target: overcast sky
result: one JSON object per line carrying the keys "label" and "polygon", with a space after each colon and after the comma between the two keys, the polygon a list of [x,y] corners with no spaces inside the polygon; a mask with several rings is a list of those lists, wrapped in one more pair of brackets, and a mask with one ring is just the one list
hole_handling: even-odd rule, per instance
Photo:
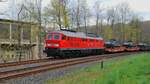
{"label": "overcast sky", "polygon": [[[124,2],[127,2],[129,4],[130,8],[136,12],[141,16],[145,19],[143,20],[150,20],[150,0],[99,0],[103,2],[103,3],[106,7],[118,5],[117,4]],[[8,9],[13,6],[9,6],[11,5],[13,0],[6,0],[9,2],[0,2],[0,13],[3,12],[8,11],[6,10],[10,10]],[[95,0],[87,0],[89,5],[92,6]],[[51,0],[43,0],[43,4],[44,6],[48,4],[47,3],[51,2],[49,1]],[[2,16],[1,14],[0,18],[10,18],[6,16]]]}

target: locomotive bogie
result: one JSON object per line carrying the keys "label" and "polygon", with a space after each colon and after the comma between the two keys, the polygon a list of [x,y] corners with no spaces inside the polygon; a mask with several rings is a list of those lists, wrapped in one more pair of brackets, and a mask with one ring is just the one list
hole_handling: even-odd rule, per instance
{"label": "locomotive bogie", "polygon": [[50,49],[45,49],[45,53],[46,52],[48,57],[52,57],[51,56],[55,58],[70,58],[75,57],[73,58],[77,57],[79,57],[83,56],[81,57],[89,55],[94,55],[103,54],[104,50],[105,49],[54,49],[48,48]]}

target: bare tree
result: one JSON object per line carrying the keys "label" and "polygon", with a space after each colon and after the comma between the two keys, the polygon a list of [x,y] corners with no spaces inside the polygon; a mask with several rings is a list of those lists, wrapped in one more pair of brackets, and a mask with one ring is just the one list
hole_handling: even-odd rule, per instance
{"label": "bare tree", "polygon": [[[35,0],[35,2],[33,1],[34,2],[30,2],[29,1],[30,5],[27,5],[26,8],[30,14],[31,18],[30,16],[30,21],[32,17],[35,21],[33,22],[36,22],[37,21],[39,25],[38,39],[39,43],[38,41],[38,50],[39,48],[38,55],[40,59],[42,56],[42,38],[41,34],[43,29],[42,28],[42,1],[44,0]],[[28,8],[29,8],[29,9],[28,10]]]}
{"label": "bare tree", "polygon": [[51,22],[52,22],[56,23],[59,27],[59,29],[62,29],[62,27],[68,28],[69,26],[69,19],[68,8],[69,0],[51,0],[51,2],[46,8],[45,6],[45,11],[44,9],[46,16],[47,14],[47,17],[51,18]]}
{"label": "bare tree", "polygon": [[121,25],[121,30],[122,36],[121,34],[122,42],[126,41],[125,40],[125,25],[128,21],[129,23],[129,17],[130,19],[129,15],[130,17],[130,9],[128,3],[124,3],[126,2],[122,3],[117,6],[118,10],[119,17],[120,19],[119,18]]}
{"label": "bare tree", "polygon": [[[142,41],[142,29],[141,29],[141,23],[142,23],[140,19],[137,15],[132,16],[132,19],[129,24],[131,27],[132,28],[131,34],[133,32],[133,34],[135,34],[135,35],[131,36],[131,38],[135,38],[131,40],[134,41],[137,43],[141,42]],[[134,40],[135,39],[135,40]]]}
{"label": "bare tree", "polygon": [[[102,3],[98,0],[97,0],[94,5],[94,8],[96,20],[96,34],[99,35],[99,32],[102,32],[102,26],[104,16],[103,15],[104,7],[103,9]],[[99,25],[100,22],[100,26]],[[101,28],[100,30],[99,28],[100,28]]]}
{"label": "bare tree", "polygon": [[[62,29],[61,16],[61,4],[60,6],[61,2],[62,1],[58,0],[58,4],[57,6],[58,6],[58,15],[57,14],[58,20],[59,28]],[[57,3],[54,3],[56,4],[57,4]],[[56,7],[56,8],[57,8],[57,7]]]}
{"label": "bare tree", "polygon": [[107,22],[110,26],[112,29],[112,36],[111,34],[112,38],[116,37],[114,36],[115,32],[114,26],[116,22],[118,15],[117,17],[117,12],[115,7],[113,7],[107,10]]}
{"label": "bare tree", "polygon": [[89,19],[90,15],[90,11],[88,7],[87,1],[85,0],[77,0],[75,1],[71,1],[69,12],[70,16],[71,22],[72,27],[76,28],[76,31],[81,31],[81,29],[82,27],[80,26],[84,26],[85,32],[87,31],[86,27],[87,29],[87,22]]}
{"label": "bare tree", "polygon": [[77,6],[76,17],[77,30],[78,29],[77,31],[81,30],[80,29],[80,0],[77,0]]}
{"label": "bare tree", "polygon": [[90,26],[87,24],[89,21],[90,15],[90,11],[88,7],[87,1],[86,0],[82,0],[81,8],[82,12],[81,10],[81,17],[82,15],[81,20],[83,16],[83,22],[85,30],[85,33],[87,33],[87,26]]}
{"label": "bare tree", "polygon": [[72,1],[69,6],[70,6],[69,11],[70,22],[71,24],[70,23],[71,28],[75,27],[76,23],[76,16],[75,18],[76,14],[76,8],[73,1]]}
{"label": "bare tree", "polygon": [[[33,17],[37,15],[35,14],[36,12],[34,11],[34,7],[35,8],[33,3],[29,1],[26,1],[25,6],[26,13],[24,14],[25,18],[24,17],[25,21],[30,22],[29,24],[30,30],[30,39],[29,37],[30,46],[28,47],[29,51],[29,55],[30,57],[28,58],[33,59],[34,59],[33,55],[32,44],[32,37],[33,39],[32,34],[33,33],[31,27],[32,29],[32,22],[33,22],[37,21],[36,20],[36,17]],[[34,21],[34,20],[35,20],[35,21]]]}
{"label": "bare tree", "polygon": [[76,31],[81,31],[80,27],[81,25],[81,10],[82,12],[81,7],[81,2],[83,1],[79,0],[71,0],[71,2],[69,6],[70,6],[69,9],[69,13],[71,21],[71,26],[76,28]]}
{"label": "bare tree", "polygon": [[38,34],[39,40],[39,55],[38,53],[40,59],[42,56],[42,38],[41,34],[42,30],[42,0],[36,0],[36,5],[37,9],[38,17],[37,17],[39,25],[39,36]]}
{"label": "bare tree", "polygon": [[69,0],[62,0],[61,4],[62,4],[63,9],[62,13],[63,19],[63,23],[65,28],[69,28],[69,21],[70,23],[69,18],[68,11],[70,10],[68,8]]}
{"label": "bare tree", "polygon": [[[17,27],[18,29],[18,33],[17,31],[18,35],[18,42],[19,56],[19,61],[21,61],[22,55],[22,47],[21,43],[22,39],[22,28],[20,23],[18,23]],[[21,12],[22,12],[24,8],[24,4],[21,4],[20,10],[19,11],[17,15],[18,19],[18,21],[21,21]]]}
{"label": "bare tree", "polygon": [[[30,22],[33,22],[38,23],[39,30],[38,28],[39,31],[38,32],[38,50],[39,48],[38,54],[40,59],[42,56],[42,38],[41,33],[43,29],[42,26],[42,0],[37,0],[29,1],[31,0],[27,0],[19,4],[23,4],[23,7],[25,11],[24,11],[22,20]],[[22,7],[22,5],[19,5],[19,7]]]}

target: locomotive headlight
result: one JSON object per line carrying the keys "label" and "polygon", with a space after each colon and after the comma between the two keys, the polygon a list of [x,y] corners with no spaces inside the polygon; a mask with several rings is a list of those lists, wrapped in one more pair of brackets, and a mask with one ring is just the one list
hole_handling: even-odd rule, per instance
{"label": "locomotive headlight", "polygon": [[53,44],[53,46],[58,47],[60,45],[58,44]]}
{"label": "locomotive headlight", "polygon": [[52,44],[47,44],[47,46],[52,46]]}

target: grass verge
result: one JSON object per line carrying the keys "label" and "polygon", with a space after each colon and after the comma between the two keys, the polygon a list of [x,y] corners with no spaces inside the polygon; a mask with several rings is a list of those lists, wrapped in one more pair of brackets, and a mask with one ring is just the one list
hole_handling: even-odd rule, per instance
{"label": "grass verge", "polygon": [[124,59],[115,59],[104,62],[104,69],[102,69],[100,68],[100,64],[98,64],[94,66],[86,68],[81,69],[71,74],[69,74],[64,77],[62,77],[57,79],[46,81],[46,84],[150,84],[150,54],[148,53],[143,53],[145,54],[141,54],[134,56],[128,57]]}

